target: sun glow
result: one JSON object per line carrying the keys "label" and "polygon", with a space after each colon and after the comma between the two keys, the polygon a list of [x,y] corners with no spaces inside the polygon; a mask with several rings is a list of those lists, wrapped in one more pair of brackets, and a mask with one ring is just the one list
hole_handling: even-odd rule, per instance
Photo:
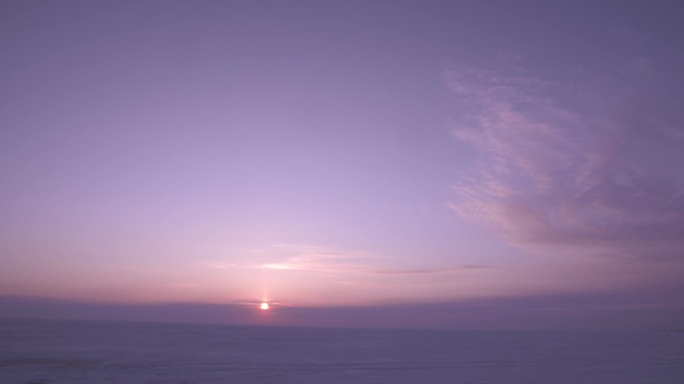
{"label": "sun glow", "polygon": [[269,308],[269,304],[266,302],[262,302],[260,306],[260,309],[263,310],[268,310]]}

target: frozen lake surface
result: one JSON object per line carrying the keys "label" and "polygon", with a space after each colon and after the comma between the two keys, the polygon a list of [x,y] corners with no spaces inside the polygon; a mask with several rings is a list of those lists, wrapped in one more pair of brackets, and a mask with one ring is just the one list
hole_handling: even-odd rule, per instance
{"label": "frozen lake surface", "polygon": [[325,329],[103,322],[0,320],[0,384],[91,383],[172,383],[176,384],[239,383],[491,383],[564,383],[627,384],[631,383],[680,384],[684,382],[684,333],[652,332],[472,331]]}

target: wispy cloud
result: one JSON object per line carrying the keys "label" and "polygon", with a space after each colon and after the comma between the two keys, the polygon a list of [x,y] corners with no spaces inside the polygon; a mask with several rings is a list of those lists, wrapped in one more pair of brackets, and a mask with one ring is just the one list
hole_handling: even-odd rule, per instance
{"label": "wispy cloud", "polygon": [[316,245],[304,244],[282,244],[274,247],[268,251],[279,261],[262,264],[259,267],[266,269],[283,270],[298,270],[328,272],[340,272],[357,271],[363,269],[368,263],[372,263],[380,257],[361,251],[344,251]]}
{"label": "wispy cloud", "polygon": [[387,270],[378,270],[368,271],[372,274],[385,275],[421,275],[440,274],[460,272],[474,270],[489,269],[490,267],[482,265],[462,265],[464,266],[448,267],[428,269],[409,269]]}
{"label": "wispy cloud", "polygon": [[227,264],[221,263],[202,263],[207,267],[219,269],[241,268],[288,271],[304,271],[324,273],[371,275],[419,275],[453,273],[489,268],[481,265],[462,265],[420,269],[405,269],[388,267],[387,264],[392,264],[391,258],[377,255],[367,252],[355,250],[340,250],[322,246],[307,244],[282,244],[271,247],[257,250],[251,250],[250,253],[263,255],[273,261],[262,263]]}
{"label": "wispy cloud", "polygon": [[578,79],[573,83],[549,81],[533,76],[510,75],[478,70],[451,71],[447,75],[448,84],[458,101],[460,118],[453,132],[455,137],[475,149],[479,156],[478,165],[453,186],[460,199],[450,206],[461,216],[490,227],[511,243],[530,248],[543,247],[547,253],[552,246],[555,250],[648,259],[684,259],[684,153],[681,139],[684,135],[684,127],[677,109],[647,99],[651,97],[665,98],[653,87],[642,85],[652,83],[653,71],[647,59],[632,59],[616,70],[617,75],[592,83]]}
{"label": "wispy cloud", "polygon": [[226,269],[231,267],[231,265],[230,264],[226,264],[207,262],[202,262],[202,266],[203,264],[206,268],[207,267],[215,269]]}
{"label": "wispy cloud", "polygon": [[356,251],[344,251],[316,245],[306,244],[280,244],[260,249],[251,249],[246,252],[258,260],[266,260],[265,262],[245,263],[229,263],[214,261],[201,263],[206,267],[217,269],[245,269],[286,270],[329,272],[338,272],[359,271],[381,258],[366,252]]}

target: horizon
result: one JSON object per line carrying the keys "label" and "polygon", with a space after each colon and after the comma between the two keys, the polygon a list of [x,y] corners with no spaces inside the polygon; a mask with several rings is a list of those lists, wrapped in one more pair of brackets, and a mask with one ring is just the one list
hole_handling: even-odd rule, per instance
{"label": "horizon", "polygon": [[684,85],[683,27],[669,2],[579,2],[551,4],[543,1],[327,1],[253,2],[35,2],[7,1],[0,4],[1,54],[0,181],[0,318],[31,316],[38,318],[154,319],[250,325],[446,328],[656,329],[684,327]]}
{"label": "horizon", "polygon": [[[36,320],[97,321],[225,325],[277,327],[303,327],[332,328],[441,330],[582,331],[646,331],[681,330],[684,322],[684,312],[671,310],[672,303],[654,302],[646,309],[637,301],[630,301],[612,294],[573,297],[572,295],[527,297],[514,300],[496,297],[486,299],[456,302],[393,303],[339,306],[292,306],[272,304],[268,311],[258,310],[260,302],[240,303],[167,302],[163,303],[103,303],[41,297],[14,297],[0,296],[0,320]],[[666,313],[666,317],[652,316],[654,308],[657,314]]]}

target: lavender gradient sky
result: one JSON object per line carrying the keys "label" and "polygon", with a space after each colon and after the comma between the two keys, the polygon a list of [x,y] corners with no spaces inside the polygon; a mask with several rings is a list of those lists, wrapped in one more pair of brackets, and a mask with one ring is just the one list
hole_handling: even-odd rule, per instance
{"label": "lavender gradient sky", "polygon": [[[495,310],[467,318],[472,325],[498,317],[512,306],[597,315],[604,323],[625,315],[615,308],[636,309],[649,325],[684,320],[684,81],[684,30],[673,2],[573,1],[527,1],[191,1],[93,2],[4,1],[0,6],[0,295],[13,300],[26,297],[129,306],[171,303],[228,304],[238,309],[268,299],[277,308],[354,307],[346,315],[351,324],[363,307],[387,308],[386,316],[410,318],[415,308],[433,308],[420,325],[448,326],[467,303],[486,303]],[[322,312],[300,317],[291,313],[279,323],[330,323]],[[430,303],[447,303],[436,312]],[[22,315],[19,304],[10,315]]]}

